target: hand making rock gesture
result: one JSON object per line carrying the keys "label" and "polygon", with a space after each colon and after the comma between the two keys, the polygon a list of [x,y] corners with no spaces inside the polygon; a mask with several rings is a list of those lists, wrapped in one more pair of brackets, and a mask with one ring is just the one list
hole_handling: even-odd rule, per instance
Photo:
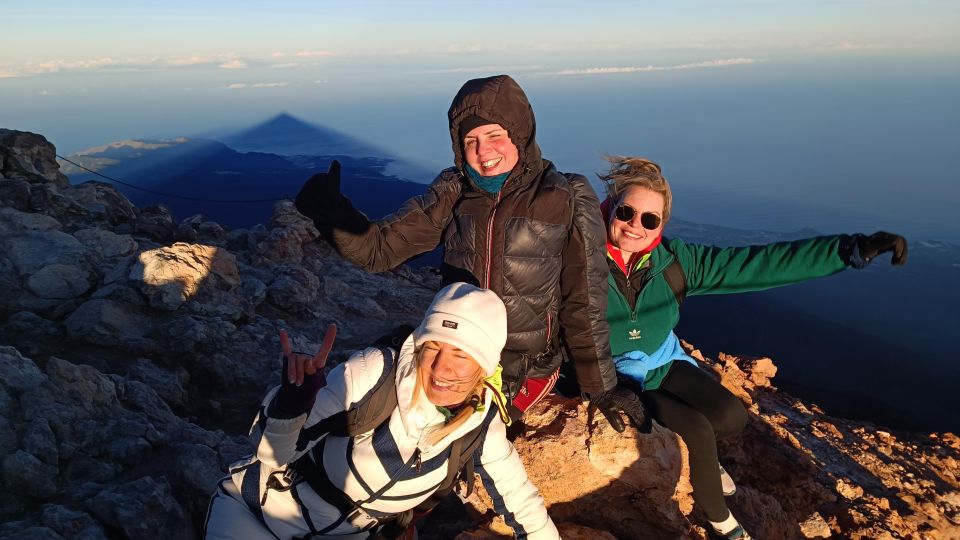
{"label": "hand making rock gesture", "polygon": [[324,367],[336,337],[337,329],[336,325],[331,324],[326,331],[322,344],[315,355],[293,351],[289,337],[284,329],[279,331],[279,336],[283,360],[283,367],[281,375],[281,386],[275,400],[276,411],[284,417],[291,418],[308,412],[312,407],[317,393],[325,384]]}

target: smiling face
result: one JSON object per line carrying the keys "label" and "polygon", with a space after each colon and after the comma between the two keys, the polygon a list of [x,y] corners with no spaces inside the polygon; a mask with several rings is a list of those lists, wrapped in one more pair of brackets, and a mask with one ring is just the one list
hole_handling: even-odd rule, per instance
{"label": "smiling face", "polygon": [[510,138],[507,131],[498,124],[489,124],[475,127],[465,135],[463,141],[463,155],[468,165],[483,176],[493,176],[512,171],[519,161],[519,153],[517,148]]}
{"label": "smiling face", "polygon": [[419,377],[426,396],[432,404],[446,407],[458,405],[466,401],[483,376],[480,365],[467,353],[447,343],[436,341],[428,341],[423,343],[420,354],[419,367]]}
{"label": "smiling face", "polygon": [[[642,251],[646,248],[661,234],[664,223],[663,219],[665,202],[663,195],[645,187],[633,185],[626,188],[623,192],[618,205],[625,204],[633,208],[635,212],[631,220],[627,222],[614,218],[615,208],[610,208],[611,216],[607,232],[609,242],[620,249],[625,261],[635,253]],[[652,230],[644,228],[641,222],[643,213],[653,213],[661,218],[658,226]]]}

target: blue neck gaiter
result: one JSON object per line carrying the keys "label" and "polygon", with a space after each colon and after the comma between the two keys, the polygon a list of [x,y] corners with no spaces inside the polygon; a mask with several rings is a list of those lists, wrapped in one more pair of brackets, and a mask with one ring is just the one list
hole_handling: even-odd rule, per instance
{"label": "blue neck gaiter", "polygon": [[485,177],[468,165],[466,165],[466,169],[469,176],[479,188],[489,193],[496,194],[501,190],[510,173],[509,171],[495,176]]}

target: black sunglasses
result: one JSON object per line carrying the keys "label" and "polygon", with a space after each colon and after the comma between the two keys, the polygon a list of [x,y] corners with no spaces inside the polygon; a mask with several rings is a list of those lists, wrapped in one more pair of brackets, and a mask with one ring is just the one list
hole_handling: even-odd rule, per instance
{"label": "black sunglasses", "polygon": [[[648,230],[656,230],[660,225],[662,220],[660,216],[651,212],[642,212],[640,216],[641,225]],[[621,204],[615,208],[615,218],[624,222],[631,222],[637,214],[637,210],[626,204]]]}

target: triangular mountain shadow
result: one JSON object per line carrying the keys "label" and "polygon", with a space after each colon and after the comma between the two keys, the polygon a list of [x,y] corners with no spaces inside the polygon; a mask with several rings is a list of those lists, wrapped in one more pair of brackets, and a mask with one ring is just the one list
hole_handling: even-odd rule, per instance
{"label": "triangular mountain shadow", "polygon": [[261,152],[282,155],[347,155],[357,157],[386,157],[387,152],[341,132],[327,127],[308,123],[294,117],[287,113],[282,113],[262,123],[223,138],[223,143],[240,152]]}
{"label": "triangular mountain shadow", "polygon": [[426,183],[432,180],[437,171],[432,171],[421,165],[397,158],[388,151],[336,130],[328,127],[306,122],[285,112],[255,126],[221,138],[224,143],[240,152],[261,152],[287,156],[304,155],[343,155],[357,158],[374,157],[386,160],[384,174],[418,182]]}
{"label": "triangular mountain shadow", "polygon": [[[167,206],[178,221],[196,213],[230,228],[248,227],[258,223],[268,223],[275,203],[269,199],[293,198],[310,175],[327,170],[333,158],[342,163],[342,190],[358,208],[372,218],[380,218],[397,210],[405,200],[425,192],[426,185],[401,180],[384,172],[389,160],[375,157],[354,157],[346,155],[311,155],[287,156],[256,152],[241,153],[219,142],[185,139],[172,141],[126,141],[84,151],[68,158],[109,177],[150,191],[117,184],[117,188],[137,206],[161,203]],[[64,170],[74,185],[89,180],[105,181],[105,179],[75,167],[64,166]],[[226,201],[245,201],[267,199],[257,202],[213,202],[190,198]]]}

